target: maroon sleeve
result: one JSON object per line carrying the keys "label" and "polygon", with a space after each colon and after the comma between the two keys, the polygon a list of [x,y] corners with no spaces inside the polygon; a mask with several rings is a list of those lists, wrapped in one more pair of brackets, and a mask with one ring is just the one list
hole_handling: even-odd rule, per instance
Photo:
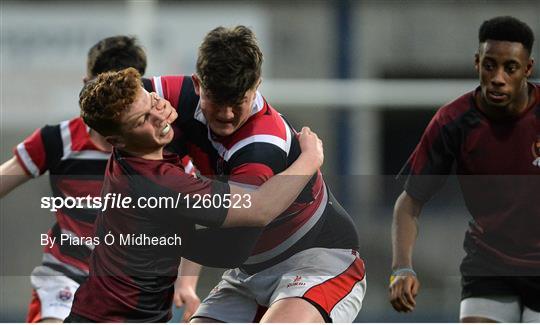
{"label": "maroon sleeve", "polygon": [[[188,186],[181,188],[177,187],[177,192],[183,194],[180,200],[184,203],[179,207],[178,212],[183,214],[189,220],[197,224],[212,228],[221,227],[226,219],[229,207],[224,202],[225,198],[230,194],[230,184],[211,180],[202,180],[189,176],[193,183]],[[199,206],[195,206],[196,201],[201,199]],[[210,202],[210,206],[205,206],[205,202]]]}
{"label": "maroon sleeve", "polygon": [[454,143],[452,135],[452,129],[445,120],[443,110],[440,110],[433,118],[424,132],[419,143],[407,162],[403,170],[407,177],[405,185],[405,191],[410,195],[418,200],[425,202],[429,200],[444,184],[448,176],[451,172],[455,157],[454,152]]}
{"label": "maroon sleeve", "polygon": [[[205,179],[197,178],[185,173],[182,167],[168,163],[162,165],[158,173],[153,173],[152,175],[140,176],[133,178],[140,183],[135,185],[140,189],[144,189],[142,195],[156,197],[170,197],[174,199],[175,203],[173,209],[168,211],[167,215],[177,216],[194,223],[209,227],[220,227],[225,220],[229,208],[224,202],[224,198],[230,194],[230,186],[226,183]],[[212,202],[208,205],[205,205],[201,198],[205,198],[205,203]]]}

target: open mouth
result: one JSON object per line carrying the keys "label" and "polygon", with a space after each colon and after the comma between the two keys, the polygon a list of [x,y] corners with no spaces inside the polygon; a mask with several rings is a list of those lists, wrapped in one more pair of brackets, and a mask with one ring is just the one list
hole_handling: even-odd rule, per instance
{"label": "open mouth", "polygon": [[234,120],[227,121],[223,120],[216,120],[219,124],[226,125],[232,125],[234,122]]}
{"label": "open mouth", "polygon": [[162,129],[161,134],[162,136],[166,135],[170,132],[171,128],[170,124],[167,123],[165,127]]}
{"label": "open mouth", "polygon": [[507,99],[508,95],[504,93],[500,92],[493,91],[489,91],[488,90],[487,95],[492,101],[499,102],[504,100]]}

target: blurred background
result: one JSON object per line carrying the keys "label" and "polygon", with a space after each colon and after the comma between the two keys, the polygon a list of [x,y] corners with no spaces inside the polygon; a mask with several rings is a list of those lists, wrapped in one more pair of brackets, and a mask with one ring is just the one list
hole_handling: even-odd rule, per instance
{"label": "blurred background", "polygon": [[[394,201],[401,191],[401,182],[395,178],[437,108],[477,86],[473,60],[478,45],[477,32],[482,21],[500,15],[513,15],[528,23],[540,39],[540,1],[343,1],[169,1],[157,0],[85,2],[69,1],[0,1],[1,38],[0,43],[0,157],[2,163],[12,156],[11,149],[37,128],[71,118],[78,114],[78,95],[86,69],[86,53],[101,38],[121,34],[135,35],[146,49],[149,62],[146,76],[194,73],[197,47],[206,33],[217,26],[247,25],[256,31],[264,56],[262,94],[298,128],[308,124],[325,142],[325,172],[328,184],[357,222],[361,243],[361,254],[366,261],[368,288],[357,322],[458,322],[460,295],[459,261],[463,255],[462,243],[469,216],[464,207],[455,178],[450,178],[446,186],[426,207],[420,221],[420,234],[415,251],[414,264],[422,285],[415,312],[404,315],[394,312],[387,300],[387,287],[391,264],[390,228]],[[24,185],[0,201],[0,322],[24,322],[31,291],[28,275],[41,259],[39,236],[54,222],[52,214],[39,208],[39,197],[49,195],[47,176]],[[199,296],[204,297],[218,280],[222,270],[205,269],[199,284]],[[533,48],[533,56],[540,58],[538,40]]]}

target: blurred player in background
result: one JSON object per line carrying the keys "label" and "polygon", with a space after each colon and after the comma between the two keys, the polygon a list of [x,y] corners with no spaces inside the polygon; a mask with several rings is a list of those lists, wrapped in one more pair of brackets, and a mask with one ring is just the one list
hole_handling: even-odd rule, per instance
{"label": "blurred player in background", "polygon": [[534,62],[531,54],[534,37],[530,26],[512,17],[497,17],[484,22],[479,29],[479,48],[474,60],[481,86],[439,109],[427,128],[406,166],[409,174],[404,191],[395,203],[393,227],[393,272],[390,285],[390,302],[397,311],[410,312],[415,308],[419,282],[412,268],[413,247],[417,236],[417,221],[423,206],[442,185],[455,164],[466,205],[473,218],[465,237],[464,246],[467,254],[461,264],[462,282],[462,295],[460,315],[461,322],[540,322],[540,205],[538,201],[540,190],[540,168],[535,162],[539,158],[540,128],[540,86],[529,82]]}
{"label": "blurred player in background", "polygon": [[[364,265],[358,254],[358,239],[355,226],[351,218],[332,195],[319,172],[285,213],[263,229],[245,231],[245,237],[258,230],[261,234],[251,255],[241,267],[226,271],[221,282],[215,287],[194,315],[193,321],[255,322],[260,320],[270,322],[352,322],[360,310],[366,286]],[[232,28],[219,27],[208,33],[199,49],[196,74],[192,76],[163,76],[143,81],[148,90],[154,90],[169,101],[177,109],[179,117],[173,125],[176,133],[172,148],[182,139],[187,143],[190,155],[201,172],[208,175],[215,175],[232,183],[254,190],[274,175],[283,171],[297,159],[300,152],[294,129],[263,97],[258,91],[261,80],[262,55],[253,32],[243,25]]]}
{"label": "blurred player in background", "polygon": [[[95,231],[100,240],[91,257],[89,278],[76,292],[71,313],[65,322],[161,322],[170,320],[175,280],[181,256],[187,256],[199,263],[212,265],[213,253],[224,245],[235,246],[240,238],[233,238],[225,243],[211,237],[212,243],[198,241],[196,224],[211,228],[266,225],[290,205],[323,163],[322,142],[308,128],[304,128],[298,138],[302,153],[292,165],[254,191],[214,180],[196,178],[184,172],[178,155],[164,151],[164,146],[173,139],[174,132],[171,126],[178,115],[169,102],[143,89],[140,76],[135,69],[129,68],[121,71],[101,74],[82,91],[80,99],[82,116],[85,122],[103,135],[115,147],[106,169],[102,195],[113,193],[134,199],[172,197],[177,198],[180,192],[183,197],[175,205],[152,208],[139,205],[108,208],[97,216]],[[142,234],[158,238],[181,238],[181,242],[174,241],[163,244],[122,244],[122,235],[138,236]],[[211,197],[212,205],[197,208],[195,201],[198,194]],[[226,252],[234,260],[238,250],[234,249]],[[116,237],[116,242],[108,240],[108,236]],[[228,196],[233,203],[225,203]],[[206,250],[207,245],[215,249]]]}
{"label": "blurred player in background", "polygon": [[[37,130],[14,149],[14,156],[9,160],[0,166],[0,197],[3,197],[18,186],[49,171],[51,188],[54,196],[60,197],[99,196],[106,164],[110,156],[112,147],[101,135],[87,126],[79,116],[56,125],[46,126]],[[55,244],[52,248],[45,245],[42,264],[34,269],[31,276],[31,282],[33,287],[32,298],[26,322],[61,322],[69,313],[75,291],[88,275],[88,259],[93,247]],[[87,61],[87,74],[83,79],[84,84],[100,73],[133,67],[143,75],[147,65],[146,54],[135,38],[126,36],[115,36],[103,39],[89,49]],[[61,208],[56,213],[56,222],[47,234],[58,242],[61,234],[79,237],[93,235],[93,224],[98,211],[90,209],[73,209]],[[187,304],[187,309],[195,309],[198,305],[198,297],[187,290],[182,290],[176,301],[177,305]],[[182,161],[187,168],[191,168],[189,156]]]}

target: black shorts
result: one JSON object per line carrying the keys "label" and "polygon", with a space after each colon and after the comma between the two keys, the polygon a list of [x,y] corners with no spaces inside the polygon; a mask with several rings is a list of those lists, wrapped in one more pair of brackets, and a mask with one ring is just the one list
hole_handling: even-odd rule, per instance
{"label": "black shorts", "polygon": [[540,276],[537,275],[540,271],[535,272],[530,270],[512,270],[506,266],[502,266],[491,260],[477,254],[468,254],[463,260],[460,268],[462,275],[462,300],[468,298],[475,297],[502,296],[510,295],[515,296],[519,296],[523,305],[535,311],[540,312]]}

